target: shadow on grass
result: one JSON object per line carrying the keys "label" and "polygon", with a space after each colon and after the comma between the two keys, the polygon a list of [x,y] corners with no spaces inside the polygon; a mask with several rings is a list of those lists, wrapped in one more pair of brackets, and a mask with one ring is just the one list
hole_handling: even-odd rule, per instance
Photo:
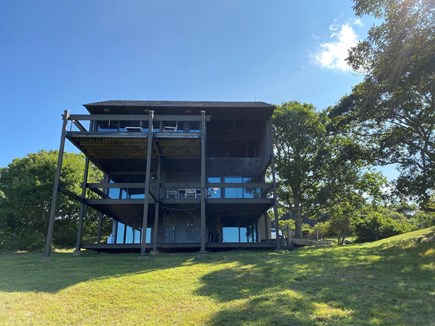
{"label": "shadow on grass", "polygon": [[171,268],[185,264],[193,259],[193,254],[165,255],[164,259],[158,259],[161,257],[148,256],[145,258],[138,259],[138,254],[125,254],[119,255],[87,253],[79,257],[73,257],[71,253],[52,253],[52,259],[42,259],[40,253],[30,253],[26,254],[14,254],[0,255],[0,291],[9,292],[44,292],[53,293],[73,285],[90,280],[101,279],[143,273],[147,273]]}
{"label": "shadow on grass", "polygon": [[263,254],[261,260],[254,254],[223,257],[222,262],[238,262],[231,267],[209,273],[201,277],[202,287],[197,291],[199,295],[211,297],[226,307],[215,314],[211,322],[212,325],[242,325],[247,324],[270,325],[345,325],[394,325],[429,324],[433,322],[434,292],[434,246],[433,242],[410,245],[404,248],[392,247],[363,247],[304,250],[288,253],[284,252]]}
{"label": "shadow on grass", "polygon": [[[166,254],[137,260],[137,254],[107,255],[88,254],[75,258],[69,253],[55,253],[52,260],[43,261],[40,254],[0,255],[0,292],[44,292],[53,293],[82,282],[160,271],[182,266],[199,265],[194,276],[191,270],[184,270],[184,276],[195,285],[186,289],[186,296],[179,300],[198,296],[213,300],[217,307],[216,312],[207,323],[213,325],[240,325],[244,324],[277,325],[427,325],[432,323],[434,301],[434,242],[418,242],[400,246],[370,245],[300,250],[289,252],[231,252],[211,254],[203,260],[196,259],[196,254]],[[178,285],[178,270],[171,276],[174,286]]]}

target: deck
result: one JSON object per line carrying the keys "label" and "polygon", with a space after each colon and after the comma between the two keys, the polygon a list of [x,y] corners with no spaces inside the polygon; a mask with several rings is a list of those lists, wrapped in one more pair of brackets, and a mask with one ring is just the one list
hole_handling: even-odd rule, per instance
{"label": "deck", "polygon": [[[275,242],[269,242],[247,243],[206,243],[206,249],[210,251],[220,251],[242,249],[254,250],[259,249],[275,249]],[[80,248],[84,249],[112,253],[135,252],[139,253],[141,248],[141,244],[82,244]],[[200,251],[200,243],[162,243],[158,245],[158,250],[163,252]],[[146,248],[148,252],[152,250],[152,244],[147,244]]]}

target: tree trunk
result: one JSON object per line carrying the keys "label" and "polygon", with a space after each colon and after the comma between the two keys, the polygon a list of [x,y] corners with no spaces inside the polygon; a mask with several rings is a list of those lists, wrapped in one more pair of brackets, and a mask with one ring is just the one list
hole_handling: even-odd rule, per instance
{"label": "tree trunk", "polygon": [[302,239],[302,224],[301,207],[300,202],[299,200],[295,200],[294,214],[295,224],[295,238]]}

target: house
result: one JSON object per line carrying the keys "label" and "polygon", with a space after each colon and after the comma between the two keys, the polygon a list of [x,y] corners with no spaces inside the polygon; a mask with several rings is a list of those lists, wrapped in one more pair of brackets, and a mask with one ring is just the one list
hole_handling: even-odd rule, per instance
{"label": "house", "polygon": [[[76,253],[82,248],[98,250],[140,250],[142,255],[149,251],[156,253],[160,250],[183,249],[205,251],[226,248],[262,248],[273,247],[280,244],[270,241],[270,227],[265,216],[269,209],[276,206],[274,182],[266,182],[265,175],[267,169],[273,162],[271,116],[275,106],[261,102],[137,101],[121,101],[117,100],[92,103],[84,105],[90,114],[72,114],[64,112],[58,164],[54,187],[45,254],[49,257],[56,211],[56,202],[59,191],[81,202],[80,217],[77,236]],[[81,196],[59,186],[64,146],[67,139],[86,156],[84,175]],[[98,242],[91,244],[83,243],[81,238],[83,217],[88,206],[100,212],[100,227],[103,217],[114,220],[110,243],[101,241],[101,226],[98,232]],[[104,173],[104,181],[97,183],[89,183],[87,177],[90,162]],[[94,196],[86,198],[87,190],[93,191]]]}

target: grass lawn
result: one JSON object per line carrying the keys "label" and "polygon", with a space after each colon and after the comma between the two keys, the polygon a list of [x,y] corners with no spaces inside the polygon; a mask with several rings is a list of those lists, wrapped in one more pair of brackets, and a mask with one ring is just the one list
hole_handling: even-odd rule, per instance
{"label": "grass lawn", "polygon": [[136,254],[120,254],[116,255],[87,253],[77,258],[65,252],[54,253],[50,261],[43,260],[40,253],[0,255],[0,325],[100,325],[199,325],[203,324],[212,325],[435,325],[435,227],[414,232],[373,243],[325,248],[310,248],[291,251],[240,251],[209,254],[205,259],[198,259],[195,254],[163,254],[138,260]]}

